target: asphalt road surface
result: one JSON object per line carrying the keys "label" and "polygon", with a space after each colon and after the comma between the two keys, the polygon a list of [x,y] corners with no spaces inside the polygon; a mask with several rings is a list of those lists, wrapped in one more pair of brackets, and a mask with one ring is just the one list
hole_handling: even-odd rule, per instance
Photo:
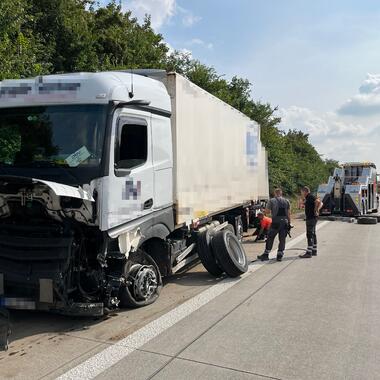
{"label": "asphalt road surface", "polygon": [[[302,220],[297,222],[294,239],[290,241],[284,262],[252,263],[248,273],[240,279],[213,279],[198,265],[168,281],[159,300],[153,305],[140,309],[122,311],[104,320],[74,319],[40,313],[12,312],[13,328],[12,341],[8,352],[0,354],[0,378],[39,379],[53,379],[59,377],[63,379],[195,379],[380,379],[380,225],[361,225],[342,222],[321,222],[319,232],[319,256],[311,259],[298,260],[299,249],[306,247]],[[263,250],[263,244],[253,244],[251,239],[246,239],[245,248],[251,260]]]}

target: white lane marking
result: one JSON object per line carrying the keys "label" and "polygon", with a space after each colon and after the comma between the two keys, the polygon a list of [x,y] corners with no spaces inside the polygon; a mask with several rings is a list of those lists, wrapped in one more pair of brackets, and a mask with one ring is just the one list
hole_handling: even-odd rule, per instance
{"label": "white lane marking", "polygon": [[[248,272],[236,279],[230,278],[226,278],[217,283],[191,299],[182,304],[155,320],[123,339],[103,350],[67,372],[56,379],[63,380],[92,379],[111,367],[124,358],[156,337],[160,334],[205,305],[268,263],[254,262],[249,265]],[[292,239],[287,245],[288,249],[297,244],[305,238],[306,234],[304,233]],[[318,230],[330,222],[326,221],[316,226]],[[271,257],[276,255],[276,249],[270,253]]]}

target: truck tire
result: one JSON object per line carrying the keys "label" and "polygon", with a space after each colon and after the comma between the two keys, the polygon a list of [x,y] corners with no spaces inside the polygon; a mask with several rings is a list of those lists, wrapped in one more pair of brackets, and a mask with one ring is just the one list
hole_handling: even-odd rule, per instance
{"label": "truck tire", "polygon": [[243,247],[241,243],[235,235],[230,231],[226,230],[222,230],[217,232],[214,236],[211,242],[212,244],[213,250],[221,266],[229,277],[237,277],[244,273],[248,270],[248,261]]}
{"label": "truck tire", "polygon": [[366,225],[373,224],[377,224],[378,222],[378,221],[377,217],[358,217],[358,224],[368,224]]}
{"label": "truck tire", "polygon": [[158,299],[162,286],[162,278],[158,267],[153,258],[143,251],[141,249],[131,253],[124,267],[124,272],[125,284],[120,287],[119,294],[120,306],[123,308],[136,308],[152,304]]}
{"label": "truck tire", "polygon": [[211,233],[212,229],[208,229],[198,234],[197,245],[198,255],[203,265],[208,272],[215,277],[219,277],[223,272],[223,270],[220,265],[219,265],[213,252],[213,249],[211,243],[212,236]]}
{"label": "truck tire", "polygon": [[235,230],[233,226],[234,225],[228,224],[227,225],[224,229],[224,230],[228,230],[232,232],[234,234],[235,234]]}

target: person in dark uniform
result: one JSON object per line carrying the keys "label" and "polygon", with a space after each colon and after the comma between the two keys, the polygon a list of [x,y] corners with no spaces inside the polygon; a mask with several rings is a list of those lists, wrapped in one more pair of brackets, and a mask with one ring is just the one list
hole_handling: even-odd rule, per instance
{"label": "person in dark uniform", "polygon": [[304,200],[304,205],[306,220],[306,232],[308,245],[307,250],[305,254],[298,256],[301,258],[312,258],[312,256],[317,256],[317,244],[316,227],[318,219],[320,209],[322,208],[323,204],[320,199],[311,194],[309,187],[306,186],[302,188],[301,193]]}
{"label": "person in dark uniform", "polygon": [[288,232],[291,221],[290,210],[290,202],[282,196],[282,189],[276,189],[274,193],[274,198],[270,199],[267,205],[265,210],[266,214],[272,213],[272,223],[268,233],[265,250],[263,254],[258,256],[258,260],[265,261],[269,260],[269,254],[272,250],[275,237],[279,234],[279,244],[277,254],[277,261],[282,261],[284,253],[286,241],[286,237]]}

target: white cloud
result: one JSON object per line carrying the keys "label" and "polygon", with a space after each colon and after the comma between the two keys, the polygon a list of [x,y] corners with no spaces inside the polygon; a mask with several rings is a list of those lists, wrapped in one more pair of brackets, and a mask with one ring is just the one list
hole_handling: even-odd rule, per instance
{"label": "white cloud", "polygon": [[186,55],[191,59],[193,58],[192,53],[192,51],[188,49],[184,48],[180,49],[179,51],[182,53]]}
{"label": "white cloud", "polygon": [[213,44],[209,42],[206,42],[198,38],[192,38],[188,43],[189,46],[200,45],[198,46],[206,47],[208,49],[213,49]]}
{"label": "white cloud", "polygon": [[157,30],[170,21],[176,15],[180,17],[183,26],[188,27],[192,26],[202,19],[189,10],[179,6],[175,0],[123,0],[123,10],[131,10],[133,15],[137,17],[141,21],[143,20],[146,14],[151,15],[152,27]]}
{"label": "white cloud", "polygon": [[201,20],[201,17],[195,15],[190,11],[177,5],[177,11],[181,14],[182,18],[182,24],[186,27],[190,27],[192,26]]}
{"label": "white cloud", "polygon": [[[337,112],[333,112],[317,113],[311,109],[294,106],[286,108],[280,109],[279,113],[282,119],[280,128],[286,131],[290,129],[297,129],[309,134],[310,141],[325,158],[329,158],[336,159],[342,162],[349,161],[372,161],[380,165],[380,119],[373,117],[373,110],[368,111],[368,105],[371,104],[368,97],[380,98],[380,75],[374,75],[368,74],[366,79],[360,87],[358,94],[350,98],[350,102],[344,103]],[[357,100],[363,100],[362,104]],[[355,102],[355,113],[353,106]]]}
{"label": "white cloud", "polygon": [[380,74],[368,74],[366,79],[359,89],[359,93],[348,99],[338,110],[339,114],[344,115],[362,116],[361,117],[376,115],[380,113]]}
{"label": "white cloud", "polygon": [[363,120],[359,123],[353,118],[343,117],[336,113],[326,113],[318,114],[310,109],[292,106],[286,109],[280,109],[279,113],[282,118],[280,128],[286,131],[290,129],[297,129],[309,134],[310,141],[325,158],[330,158],[338,160],[342,162],[349,161],[373,161],[380,164],[380,123],[374,124],[367,120]]}
{"label": "white cloud", "polygon": [[133,0],[131,1],[123,1],[123,10],[131,10],[133,15],[137,17],[141,22],[147,14],[151,15],[151,19],[153,28],[158,29],[167,22],[174,16],[176,9],[176,0]]}
{"label": "white cloud", "polygon": [[165,41],[164,43],[168,49],[167,55],[169,55],[173,53],[174,53],[175,50],[172,45]]}

